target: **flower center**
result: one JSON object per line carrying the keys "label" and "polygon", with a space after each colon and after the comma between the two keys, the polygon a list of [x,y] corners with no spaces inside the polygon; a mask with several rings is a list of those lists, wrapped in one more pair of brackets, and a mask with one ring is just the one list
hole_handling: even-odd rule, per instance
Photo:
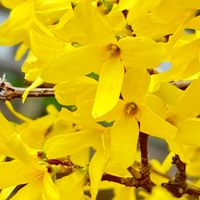
{"label": "flower center", "polygon": [[138,106],[133,102],[130,102],[126,104],[125,107],[124,112],[125,110],[125,115],[128,116],[132,116],[136,114],[138,110]]}
{"label": "flower center", "polygon": [[110,43],[107,47],[106,45],[106,52],[108,52],[109,57],[114,58],[115,58],[119,57],[121,49],[120,51],[120,48],[116,45],[111,43],[111,45]]}

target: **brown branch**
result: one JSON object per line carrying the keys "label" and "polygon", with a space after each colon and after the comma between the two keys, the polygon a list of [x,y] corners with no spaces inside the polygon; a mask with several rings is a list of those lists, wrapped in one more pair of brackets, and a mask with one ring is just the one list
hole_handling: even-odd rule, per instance
{"label": "brown branch", "polygon": [[141,167],[140,172],[142,176],[139,180],[141,181],[141,186],[149,192],[151,192],[153,187],[155,186],[155,183],[151,180],[150,175],[151,171],[150,170],[150,165],[148,161],[148,135],[144,133],[140,132],[139,137],[139,141],[141,153]]}
{"label": "brown branch", "polygon": [[[106,173],[104,173],[101,180],[104,181],[109,181],[121,184],[129,187],[142,188],[146,190],[146,191],[150,193],[155,185],[150,178],[150,171],[147,154],[147,145],[148,135],[144,134],[145,133],[140,133],[140,139],[139,137],[141,151],[142,157],[141,155],[142,164],[139,177],[122,177]],[[192,185],[187,184],[186,179],[187,179],[186,172],[186,164],[180,160],[179,155],[174,155],[172,163],[176,165],[177,169],[177,172],[174,179],[171,178],[168,183],[163,183],[162,186],[172,193],[174,196],[179,197],[183,196],[183,194],[187,194],[196,199],[200,196],[200,188]],[[38,154],[38,158],[39,158],[47,162],[50,165],[46,167],[51,174],[52,170],[52,166],[57,165],[55,166],[60,166],[60,170],[56,174],[56,179],[63,178],[61,177],[67,176],[77,170],[83,169],[83,167],[75,164],[70,160],[70,157],[54,159],[47,159],[45,153],[39,150]],[[89,176],[86,183],[89,184]],[[132,166],[127,170],[131,171]]]}
{"label": "brown branch", "polygon": [[148,164],[149,166],[148,159],[148,149],[147,147],[148,143],[147,145],[148,141],[148,135],[144,133],[140,132],[139,137],[139,141],[141,153],[141,159],[142,167],[144,168],[149,167]]}
{"label": "brown branch", "polygon": [[200,188],[195,186],[191,185],[188,184],[187,188],[186,193],[193,197],[197,199],[199,199],[200,195]]}
{"label": "brown branch", "polygon": [[121,177],[105,173],[102,177],[102,180],[105,181],[109,181],[116,182],[120,184],[122,184],[126,186],[138,188],[139,187],[144,188],[147,192],[151,192],[154,185],[155,185],[151,179],[150,176],[150,166],[148,162],[148,148],[147,150],[148,135],[144,133],[140,132],[139,139],[140,146],[141,152],[141,164],[140,171],[136,170],[134,166],[132,166],[128,167],[128,170],[132,176],[133,177]]}
{"label": "brown branch", "polygon": [[198,198],[200,195],[200,188],[196,187],[197,186],[192,186],[187,183],[186,167],[186,163],[182,162],[179,156],[176,154],[172,159],[172,164],[175,164],[177,168],[177,171],[175,175],[175,178],[169,180],[168,183],[163,183],[162,186],[166,188],[169,191],[176,197],[181,197],[185,194],[188,194],[193,197],[198,199]]}
{"label": "brown branch", "polygon": [[[161,185],[165,188],[176,197],[180,198],[181,197],[185,194],[187,194],[196,199],[198,199],[200,195],[200,188],[192,185],[189,185],[186,181],[187,178],[186,173],[186,164],[180,160],[179,156],[175,155],[173,158],[172,164],[175,164],[177,168],[177,172],[175,176],[175,178],[171,178],[168,183],[164,183]],[[140,188],[138,187],[144,188],[147,192],[151,192],[152,189],[155,185],[148,176],[148,172],[146,175],[146,169],[145,167],[145,171],[144,168],[139,172],[141,173],[141,177],[140,178],[130,177],[121,177],[105,173],[102,177],[102,181],[110,181],[118,183],[126,186],[131,187]],[[141,134],[141,138],[140,142],[143,141],[143,146],[147,142],[146,136],[145,136]],[[143,161],[144,166],[148,166],[147,160],[145,158]],[[146,153],[142,156],[147,155],[145,150],[143,149],[143,154],[144,152]],[[131,166],[129,170],[133,170],[133,166],[132,168]]]}
{"label": "brown branch", "polygon": [[169,191],[175,196],[178,197],[182,197],[184,193],[185,194],[187,190],[187,186],[186,179],[187,179],[186,172],[186,164],[179,159],[181,158],[177,155],[175,155],[172,159],[172,164],[175,164],[177,168],[177,171],[174,179],[169,180],[168,183],[163,183],[162,186],[166,188]]}
{"label": "brown branch", "polygon": [[102,179],[100,180],[104,181],[108,181],[115,182],[126,186],[133,187],[137,187],[135,188],[139,187],[139,182],[135,179],[131,177],[121,177],[105,173],[102,177]]}
{"label": "brown branch", "polygon": [[[150,168],[151,172],[152,172],[164,178],[169,179],[172,177],[167,174],[162,173],[156,169],[154,168],[153,167],[150,163],[149,166],[150,164]],[[137,161],[134,163],[134,166],[139,167],[141,166],[141,163]],[[135,173],[137,173],[136,176],[138,176],[138,172]],[[134,171],[135,171],[135,170],[133,167]],[[140,175],[141,177],[141,174]]]}
{"label": "brown branch", "polygon": [[119,179],[121,181],[124,183],[124,182],[127,184],[132,184],[132,186],[137,187],[135,188],[140,187],[144,188],[147,192],[151,192],[153,187],[155,186],[155,183],[151,180],[150,175],[150,166],[148,160],[148,147],[147,149],[148,136],[147,134],[140,132],[139,139],[140,148],[141,152],[141,166],[139,171],[134,168],[134,166],[130,166],[128,169],[128,171],[132,174],[133,178]]}
{"label": "brown branch", "polygon": [[[23,95],[26,89],[27,88],[16,87],[12,86],[9,82],[7,82],[0,80],[0,100],[4,100],[3,101],[7,100],[11,100],[17,98],[22,98]],[[28,95],[28,97],[48,97],[55,96],[53,88],[37,88],[32,90],[31,90]]]}
{"label": "brown branch", "polygon": [[[17,87],[11,86],[13,85],[9,82],[6,82],[3,77],[2,80],[0,77],[0,100],[4,100],[3,101],[7,100],[11,100],[17,98],[22,98],[23,94],[27,88]],[[53,97],[55,96],[53,88],[37,88],[32,90],[31,90],[28,95],[28,97]],[[180,81],[176,82],[174,81],[169,82],[182,90],[184,90],[190,85],[191,81]],[[152,73],[154,72],[150,72],[148,73]],[[149,68],[148,71],[150,70]]]}

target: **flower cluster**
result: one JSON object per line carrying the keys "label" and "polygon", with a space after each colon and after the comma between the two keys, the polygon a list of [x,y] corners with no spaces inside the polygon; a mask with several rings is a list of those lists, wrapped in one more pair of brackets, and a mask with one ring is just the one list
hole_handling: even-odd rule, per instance
{"label": "flower cluster", "polygon": [[[0,45],[19,45],[15,58],[19,61],[28,50],[28,54],[22,66],[22,70],[25,74],[25,79],[32,82],[23,95],[23,102],[29,96],[29,92],[44,83],[52,84],[56,100],[64,107],[59,111],[51,106],[47,108],[49,114],[35,120],[23,118],[24,122],[20,124],[9,122],[1,113],[0,120],[1,161],[0,166],[0,198],[5,199],[11,195],[13,200],[23,199],[38,200],[63,200],[68,198],[73,200],[96,199],[99,189],[112,188],[115,194],[114,200],[124,199],[129,200],[136,199],[135,192],[135,187],[143,187],[148,192],[140,191],[139,195],[148,200],[153,199],[175,199],[179,197],[186,200],[188,196],[200,197],[200,192],[188,188],[188,183],[182,184],[180,176],[184,172],[178,172],[174,181],[170,180],[166,187],[166,173],[172,166],[170,162],[173,156],[177,154],[183,162],[187,164],[186,174],[192,177],[199,177],[200,115],[200,18],[199,14],[200,0],[154,0],[148,1],[134,0],[6,0],[1,0],[2,5],[11,10],[8,18],[0,25]],[[169,147],[169,154],[163,163],[152,159],[145,167],[143,153],[137,148],[139,139],[142,134],[157,137],[165,140]],[[142,182],[148,169],[151,164],[151,174],[147,176],[151,181],[147,183],[153,187],[151,195]],[[192,183],[195,187],[200,186],[200,181],[196,178]],[[179,188],[178,196],[169,186]],[[142,158],[143,167],[138,167],[140,160],[140,153]],[[19,184],[23,186],[17,192],[13,192]],[[1,80],[1,92],[6,83]],[[68,110],[67,106],[72,106],[74,110]]]}

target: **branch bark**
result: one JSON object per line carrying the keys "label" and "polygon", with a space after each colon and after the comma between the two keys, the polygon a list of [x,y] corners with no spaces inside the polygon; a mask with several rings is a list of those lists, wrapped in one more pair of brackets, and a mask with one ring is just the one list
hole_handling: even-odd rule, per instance
{"label": "branch bark", "polygon": [[169,191],[176,197],[180,198],[181,197],[185,194],[187,194],[195,198],[196,199],[198,199],[200,195],[200,188],[199,188],[195,186],[189,185],[187,182],[186,167],[186,163],[182,162],[180,158],[177,154],[172,158],[172,164],[175,164],[177,168],[177,173],[176,171],[175,177],[169,180],[168,183],[163,183],[162,186],[166,188]]}
{"label": "branch bark", "polygon": [[[3,101],[7,100],[11,100],[17,98],[22,98],[22,96],[24,93],[26,89],[27,88],[16,87],[12,86],[9,82],[0,81],[0,100],[4,100]],[[35,89],[30,91],[28,95],[28,97],[48,97],[55,96],[53,88],[37,88]]]}
{"label": "branch bark", "polygon": [[[16,98],[22,98],[23,93],[25,92],[26,88],[19,87],[15,87],[9,82],[7,82],[0,78],[0,100],[6,101],[4,100],[9,100],[9,101]],[[35,89],[30,91],[28,95],[28,97],[53,97],[55,96],[53,88],[37,88]],[[180,81],[176,82],[172,81],[173,82],[169,82],[182,90],[184,90],[190,85],[191,81]]]}

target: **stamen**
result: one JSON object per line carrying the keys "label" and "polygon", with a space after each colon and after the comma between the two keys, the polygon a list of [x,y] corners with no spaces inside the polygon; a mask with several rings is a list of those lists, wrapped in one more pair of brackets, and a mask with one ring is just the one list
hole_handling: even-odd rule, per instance
{"label": "stamen", "polygon": [[109,44],[106,48],[106,50],[111,58],[115,58],[119,57],[121,49],[120,51],[120,49],[117,45],[110,43],[112,44]]}
{"label": "stamen", "polygon": [[132,116],[136,114],[138,110],[138,109],[137,105],[133,102],[129,102],[131,103],[127,103],[125,106],[125,109],[124,110],[126,115],[128,116]]}

